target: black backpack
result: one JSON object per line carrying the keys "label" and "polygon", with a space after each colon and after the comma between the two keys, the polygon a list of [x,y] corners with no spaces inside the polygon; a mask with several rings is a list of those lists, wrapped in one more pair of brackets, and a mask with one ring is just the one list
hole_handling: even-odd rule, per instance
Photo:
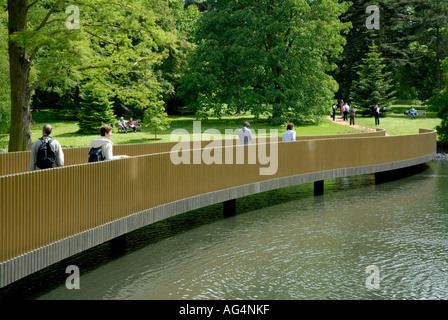
{"label": "black backpack", "polygon": [[91,148],[89,152],[89,157],[88,162],[94,162],[103,161],[104,159],[103,155],[102,154],[102,147],[97,147],[99,148]]}
{"label": "black backpack", "polygon": [[43,169],[54,168],[55,166],[56,156],[54,148],[50,143],[54,140],[50,137],[49,139],[39,138],[42,142],[37,151],[36,164],[38,168]]}

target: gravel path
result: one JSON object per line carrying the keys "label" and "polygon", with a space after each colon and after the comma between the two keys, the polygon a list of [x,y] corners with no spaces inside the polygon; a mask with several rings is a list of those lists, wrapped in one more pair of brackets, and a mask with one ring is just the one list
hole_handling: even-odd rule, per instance
{"label": "gravel path", "polygon": [[[334,122],[340,125],[342,125],[349,126],[362,131],[365,132],[376,132],[376,129],[368,127],[356,125],[350,125],[349,119],[348,121],[344,121],[340,115],[336,115],[335,120],[336,121],[333,121],[332,116],[328,116],[325,118],[329,121]],[[387,132],[386,131],[386,136],[388,136]],[[355,118],[355,122],[356,124],[356,120]]]}

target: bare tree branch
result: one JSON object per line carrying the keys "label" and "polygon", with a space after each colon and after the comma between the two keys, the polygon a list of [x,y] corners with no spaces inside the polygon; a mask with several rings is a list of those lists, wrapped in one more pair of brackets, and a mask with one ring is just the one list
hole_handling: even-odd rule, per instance
{"label": "bare tree branch", "polygon": [[104,38],[93,33],[87,30],[85,30],[85,32],[104,41],[110,44],[112,44],[118,47],[119,47],[119,44],[109,40],[105,39]]}
{"label": "bare tree branch", "polygon": [[28,5],[27,10],[27,11],[35,4],[41,0],[35,0],[35,1]]}
{"label": "bare tree branch", "polygon": [[34,90],[41,84],[45,81],[60,74],[61,74],[67,70],[63,69],[59,71],[52,74],[46,76],[42,78],[37,81],[32,85],[27,88],[27,91],[30,93]]}
{"label": "bare tree branch", "polygon": [[[127,87],[122,87],[120,88],[112,86],[109,83],[105,82],[104,82],[96,76],[93,76],[96,80],[97,80],[104,85],[108,87],[118,91],[123,90],[128,90],[131,88]],[[93,77],[91,75],[84,74],[83,72],[80,72],[82,75],[88,78],[89,78]]]}

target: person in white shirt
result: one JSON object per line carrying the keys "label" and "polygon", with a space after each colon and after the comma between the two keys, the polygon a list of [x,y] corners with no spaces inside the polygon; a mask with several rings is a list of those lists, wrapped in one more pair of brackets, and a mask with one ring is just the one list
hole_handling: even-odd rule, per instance
{"label": "person in white shirt", "polygon": [[100,137],[92,141],[90,148],[97,148],[101,147],[101,149],[104,160],[113,160],[125,158],[127,158],[130,156],[124,155],[120,155],[114,156],[112,150],[112,142],[110,139],[112,135],[112,127],[108,125],[103,125],[100,129]]}
{"label": "person in white shirt", "polygon": [[287,126],[287,132],[286,130],[283,134],[282,141],[285,142],[292,141],[296,141],[296,132],[292,129],[294,129],[294,125],[293,123],[289,123]]}
{"label": "person in white shirt", "polygon": [[247,122],[245,122],[242,129],[240,129],[238,133],[240,140],[241,145],[246,145],[250,144],[253,139],[252,133],[250,129],[250,124]]}
{"label": "person in white shirt", "polygon": [[375,125],[379,125],[380,110],[378,104],[376,104],[376,107],[375,105],[374,109]]}
{"label": "person in white shirt", "polygon": [[349,109],[350,109],[348,104],[346,102],[344,105],[343,118],[343,120],[346,121],[348,120],[348,115]]}

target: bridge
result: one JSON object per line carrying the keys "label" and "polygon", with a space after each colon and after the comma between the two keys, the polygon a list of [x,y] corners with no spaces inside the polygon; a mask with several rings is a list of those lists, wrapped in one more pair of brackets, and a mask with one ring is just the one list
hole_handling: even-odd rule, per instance
{"label": "bridge", "polygon": [[315,194],[322,194],[325,179],[384,172],[413,166],[431,161],[436,155],[437,131],[422,129],[416,135],[387,136],[384,130],[368,133],[324,136],[298,137],[296,142],[281,142],[281,137],[258,138],[255,144],[241,147],[236,140],[175,142],[114,146],[114,154],[128,154],[131,158],[95,163],[87,163],[88,148],[64,149],[66,167],[28,172],[29,152],[20,152],[0,154],[0,288],[62,260],[140,228],[170,217],[213,204],[222,203],[225,210],[232,212],[235,207],[235,199],[258,193],[305,183],[314,182]]}

